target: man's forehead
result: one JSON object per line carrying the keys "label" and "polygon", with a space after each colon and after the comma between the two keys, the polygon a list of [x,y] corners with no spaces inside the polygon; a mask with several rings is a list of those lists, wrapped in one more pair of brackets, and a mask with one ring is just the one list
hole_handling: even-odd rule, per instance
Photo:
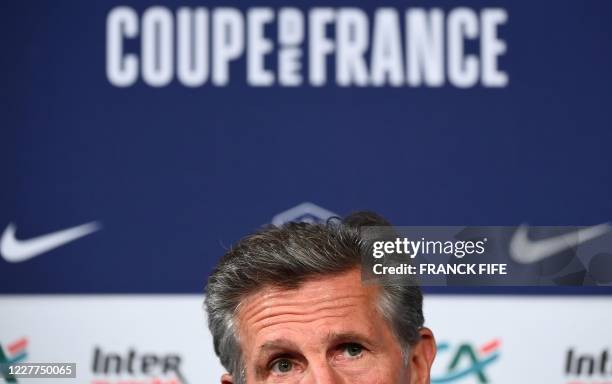
{"label": "man's forehead", "polygon": [[241,302],[238,313],[239,317],[248,315],[254,310],[266,310],[278,305],[307,305],[324,300],[329,301],[350,299],[357,300],[369,301],[375,298],[379,289],[375,287],[362,285],[360,270],[356,268],[337,274],[313,277],[306,280],[296,287],[287,287],[272,285],[267,285],[248,295]]}
{"label": "man's forehead", "polygon": [[356,269],[335,275],[325,276],[307,280],[297,288],[287,288],[275,286],[267,286],[251,294],[241,303],[238,313],[238,322],[242,333],[247,331],[253,337],[252,333],[284,323],[293,322],[313,323],[326,320],[327,317],[336,317],[339,323],[343,317],[352,318],[371,315],[376,308],[375,303],[378,292],[376,287],[362,285],[360,271]]}

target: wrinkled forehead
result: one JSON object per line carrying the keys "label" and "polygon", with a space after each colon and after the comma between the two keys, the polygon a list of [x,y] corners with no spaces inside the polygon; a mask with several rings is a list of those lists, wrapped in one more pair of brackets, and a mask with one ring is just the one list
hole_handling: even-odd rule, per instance
{"label": "wrinkled forehead", "polygon": [[287,288],[275,286],[266,286],[247,296],[240,305],[237,315],[239,338],[245,352],[273,337],[303,336],[306,331],[312,338],[318,334],[323,335],[330,332],[352,332],[371,333],[373,327],[380,326],[382,318],[377,309],[378,287],[362,285],[360,270],[355,269],[340,274],[320,277],[305,281],[296,288]]}

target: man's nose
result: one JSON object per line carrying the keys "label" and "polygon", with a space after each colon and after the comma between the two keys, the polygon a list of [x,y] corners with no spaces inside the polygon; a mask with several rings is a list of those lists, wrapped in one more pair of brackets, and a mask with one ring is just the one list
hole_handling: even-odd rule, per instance
{"label": "man's nose", "polygon": [[307,379],[303,384],[351,384],[346,382],[342,376],[326,361],[314,365],[310,365],[308,374]]}

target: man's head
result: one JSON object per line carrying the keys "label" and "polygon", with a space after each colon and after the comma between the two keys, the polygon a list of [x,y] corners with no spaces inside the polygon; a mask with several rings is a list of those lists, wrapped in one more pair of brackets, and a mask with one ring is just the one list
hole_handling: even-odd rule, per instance
{"label": "man's head", "polygon": [[361,260],[370,247],[359,234],[361,226],[390,226],[384,219],[372,213],[358,213],[339,221],[330,221],[326,224],[289,223],[281,227],[270,227],[244,238],[224,256],[208,281],[206,301],[209,325],[214,340],[215,350],[229,374],[222,378],[222,382],[240,384],[271,383],[368,383],[388,384],[429,383],[429,370],[436,350],[430,330],[423,328],[422,295],[417,286],[375,285],[365,286],[361,284]]}

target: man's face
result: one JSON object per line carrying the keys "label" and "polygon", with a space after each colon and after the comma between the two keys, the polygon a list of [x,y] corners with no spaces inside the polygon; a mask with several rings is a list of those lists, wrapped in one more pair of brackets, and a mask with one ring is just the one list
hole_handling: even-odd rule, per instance
{"label": "man's face", "polygon": [[[400,346],[387,323],[376,308],[380,288],[374,286],[362,287],[359,268],[345,273],[306,282],[297,289],[267,287],[249,296],[241,305],[238,314],[240,340],[246,371],[246,384],[265,383],[307,383],[386,384],[429,383],[429,370],[435,354],[435,344],[430,331],[426,329],[422,330],[422,340],[410,350],[409,365],[404,364]],[[222,382],[226,384],[233,381],[230,375],[223,375]]]}

